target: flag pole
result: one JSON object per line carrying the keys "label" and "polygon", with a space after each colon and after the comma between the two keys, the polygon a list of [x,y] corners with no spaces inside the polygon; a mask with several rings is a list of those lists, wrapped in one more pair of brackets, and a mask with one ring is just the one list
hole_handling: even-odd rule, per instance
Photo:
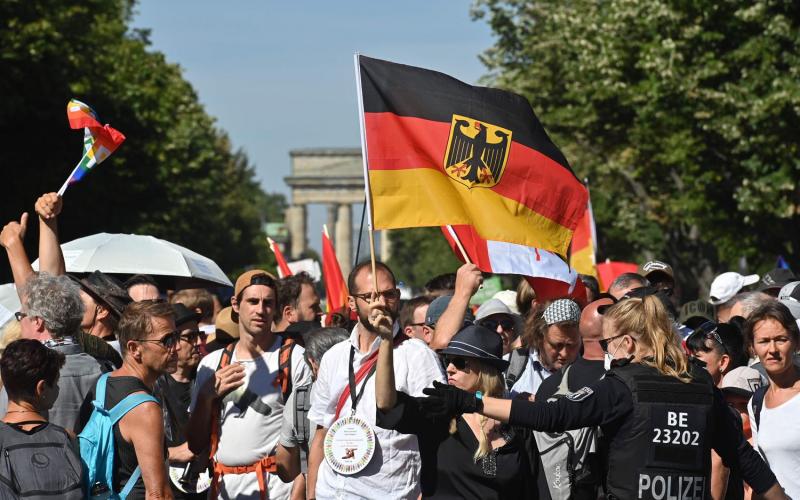
{"label": "flag pole", "polygon": [[356,81],[360,131],[362,155],[362,162],[364,174],[366,211],[368,218],[368,226],[370,249],[371,267],[373,279],[373,288],[377,293],[378,289],[377,284],[375,250],[371,193],[370,187],[368,163],[368,154],[365,124],[363,96],[361,80],[361,76],[359,60],[360,55],[357,51],[354,55],[354,61]]}
{"label": "flag pole", "polygon": [[464,259],[465,263],[470,264],[472,263],[459,238],[455,231],[453,229],[451,225],[446,225],[449,233],[453,239],[461,254]]}
{"label": "flag pole", "polygon": [[69,184],[69,182],[72,177],[78,169],[84,160],[91,149],[88,149],[71,172],[66,180],[58,191],[57,193],[59,197],[63,196]]}

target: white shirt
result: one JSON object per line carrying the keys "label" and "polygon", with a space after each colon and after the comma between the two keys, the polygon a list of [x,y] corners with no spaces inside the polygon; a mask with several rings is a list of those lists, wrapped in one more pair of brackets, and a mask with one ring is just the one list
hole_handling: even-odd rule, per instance
{"label": "white shirt", "polygon": [[[223,400],[220,439],[215,459],[228,466],[249,465],[274,452],[280,435],[284,405],[279,387],[273,385],[279,367],[279,351],[282,339],[277,336],[275,342],[262,356],[253,360],[238,361],[235,350],[230,363],[240,362],[245,370],[245,382],[242,387],[228,394]],[[261,500],[256,473],[224,475],[220,481],[219,497]],[[199,390],[214,373],[219,365],[223,350],[217,350],[203,358],[198,368],[197,378],[192,391],[191,412],[195,408]],[[291,374],[293,387],[311,383],[311,372],[303,358],[304,348],[295,344],[291,357]],[[289,499],[292,484],[283,483],[276,474],[268,474],[268,499]],[[252,404],[241,409],[235,405],[244,394],[246,389],[258,396],[259,401],[269,407],[267,416],[254,409]]]}
{"label": "white shirt", "polygon": [[757,430],[752,405],[752,398],[748,405],[748,411],[752,429],[753,445],[762,455],[789,497],[795,499],[800,499],[800,418],[800,395],[796,395],[779,406],[771,409],[762,404],[760,419],[760,425]]}
{"label": "white shirt", "polygon": [[[347,476],[335,473],[323,458],[319,469],[316,486],[316,498],[321,499],[375,499],[388,500],[403,499],[416,500],[420,494],[419,478],[421,465],[417,436],[376,427],[375,375],[367,380],[361,399],[357,403],[356,414],[372,426],[377,439],[375,452],[371,461],[365,469],[353,475]],[[333,424],[338,399],[348,385],[350,352],[354,348],[354,372],[358,370],[369,355],[378,350],[381,338],[376,338],[367,353],[360,353],[358,346],[359,325],[355,326],[349,339],[331,347],[322,359],[312,395],[312,406],[308,416],[310,421],[327,429]],[[394,349],[394,369],[396,389],[413,396],[423,396],[422,390],[432,385],[433,380],[445,381],[444,373],[435,353],[420,339],[408,339]],[[347,398],[339,417],[351,414],[352,398]],[[394,335],[400,333],[399,325],[395,324]],[[358,391],[362,388],[359,382]]]}
{"label": "white shirt", "polygon": [[537,351],[531,349],[525,369],[519,378],[511,388],[511,395],[513,397],[521,393],[528,393],[535,396],[538,389],[542,382],[552,374],[540,363]]}

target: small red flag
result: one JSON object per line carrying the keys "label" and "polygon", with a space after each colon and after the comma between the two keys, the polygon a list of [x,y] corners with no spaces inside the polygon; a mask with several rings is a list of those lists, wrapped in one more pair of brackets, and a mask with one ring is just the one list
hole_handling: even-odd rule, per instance
{"label": "small red flag", "polygon": [[328,235],[325,227],[323,227],[322,240],[322,265],[323,277],[326,293],[327,310],[326,323],[330,324],[333,313],[347,314],[347,304],[348,292],[346,283],[343,277],[341,269],[337,259],[333,245]]}
{"label": "small red flag", "polygon": [[600,288],[602,291],[606,291],[612,282],[621,274],[630,272],[635,274],[638,270],[638,266],[634,263],[621,262],[608,260],[605,262],[596,264],[599,276]]}
{"label": "small red flag", "polygon": [[279,278],[282,278],[293,275],[278,245],[275,241],[270,238],[267,238],[269,247],[275,255],[278,267],[277,271],[278,271]]}

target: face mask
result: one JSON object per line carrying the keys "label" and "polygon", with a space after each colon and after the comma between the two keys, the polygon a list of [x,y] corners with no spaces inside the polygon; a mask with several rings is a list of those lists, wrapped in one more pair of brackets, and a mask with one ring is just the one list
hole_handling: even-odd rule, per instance
{"label": "face mask", "polygon": [[604,355],[604,367],[605,371],[609,371],[611,368],[612,363],[615,359],[614,356],[616,352],[619,348],[619,344],[618,344],[613,353],[605,352]]}

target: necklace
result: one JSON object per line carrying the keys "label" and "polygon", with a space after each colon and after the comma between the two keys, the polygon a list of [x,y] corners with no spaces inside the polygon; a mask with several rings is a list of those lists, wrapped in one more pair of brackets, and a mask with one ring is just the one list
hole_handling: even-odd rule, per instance
{"label": "necklace", "polygon": [[35,413],[39,413],[35,410],[7,410],[6,414],[7,413],[24,413],[28,412]]}

